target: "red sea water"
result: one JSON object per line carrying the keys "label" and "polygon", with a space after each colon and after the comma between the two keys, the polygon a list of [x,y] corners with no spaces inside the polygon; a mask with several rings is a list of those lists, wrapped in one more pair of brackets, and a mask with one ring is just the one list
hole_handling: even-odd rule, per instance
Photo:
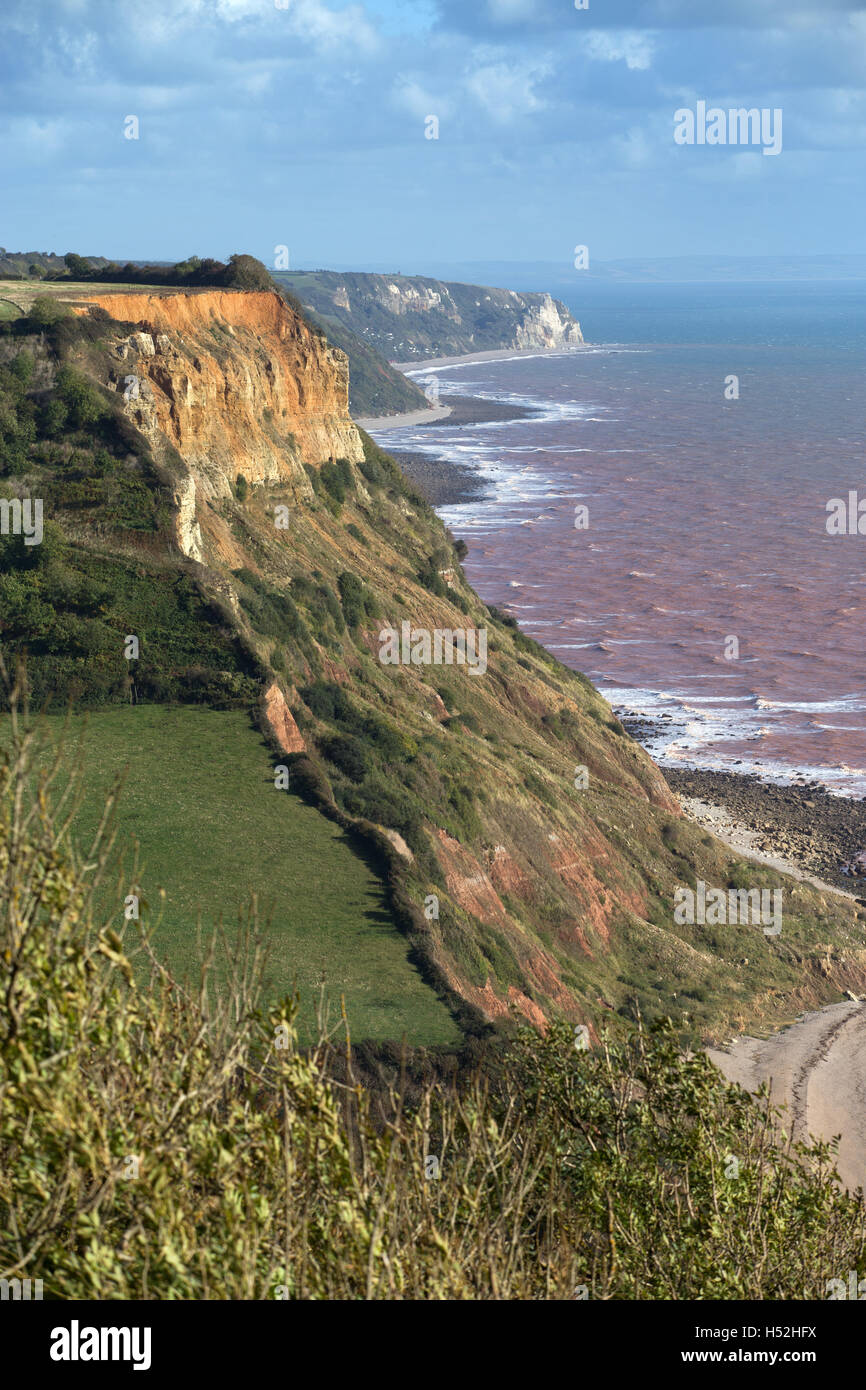
{"label": "red sea water", "polygon": [[[799,775],[818,779],[836,793],[866,797],[866,536],[827,533],[827,501],[855,490],[865,499],[864,392],[866,385],[866,284],[842,285],[616,287],[586,314],[574,295],[570,303],[597,346],[414,371],[416,379],[438,378],[441,393],[467,394],[534,407],[532,418],[486,425],[398,430],[378,436],[386,447],[419,450],[476,467],[488,485],[485,498],[439,511],[454,533],[468,542],[467,575],[485,600],[510,610],[524,629],[568,664],[585,672],[617,708],[659,721],[646,746],[661,763],[754,772],[781,782]],[[739,378],[739,399],[725,400],[726,377]],[[588,529],[575,529],[575,507],[588,507]]]}

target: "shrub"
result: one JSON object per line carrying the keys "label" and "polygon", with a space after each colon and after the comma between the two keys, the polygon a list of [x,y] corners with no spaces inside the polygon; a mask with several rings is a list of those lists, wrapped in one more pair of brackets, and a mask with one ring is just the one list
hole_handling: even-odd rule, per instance
{"label": "shrub", "polygon": [[345,620],[348,627],[353,628],[359,626],[365,616],[364,587],[361,580],[354,574],[348,571],[343,571],[338,578],[338,586],[342,603]]}
{"label": "shrub", "polygon": [[[85,858],[74,858],[52,814],[52,793],[35,795],[26,736],[7,745],[0,767],[0,955],[6,966],[0,1029],[0,1272],[17,1271],[26,1250],[26,1276],[44,1281],[45,1298],[64,1301],[109,1300],[569,1300],[580,1285],[591,1300],[823,1300],[830,1279],[863,1273],[865,1209],[834,1182],[832,1145],[780,1140],[777,1111],[724,1081],[704,1052],[683,1053],[670,1021],[577,1052],[573,1026],[552,1020],[543,1037],[524,1026],[504,1052],[477,1049],[446,1084],[395,1045],[391,1060],[399,1091],[389,1091],[356,1045],[298,1047],[295,1000],[266,998],[254,930],[214,945],[230,957],[228,990],[215,989],[212,964],[202,964],[200,987],[185,990],[154,957],[146,927],[124,923],[120,898],[110,919],[95,916],[93,863],[102,863],[105,835]],[[293,763],[293,777],[315,781],[317,769],[304,758]],[[127,1182],[127,1155],[141,1156],[137,1179]],[[427,1181],[432,1154],[443,1156],[437,1182]]]}
{"label": "shrub", "polygon": [[319,471],[322,483],[325,488],[338,503],[342,503],[353,484],[351,467],[347,459],[340,459],[333,463],[323,463]]}
{"label": "shrub", "polygon": [[103,418],[107,412],[107,406],[93,384],[70,367],[63,367],[57,374],[57,390],[59,398],[67,410],[69,422],[74,426],[81,427],[93,424]]}
{"label": "shrub", "polygon": [[223,275],[223,282],[227,287],[249,291],[262,291],[273,290],[274,286],[269,272],[262,262],[249,255],[236,253],[231,255]]}
{"label": "shrub", "polygon": [[323,740],[322,748],[326,758],[355,783],[362,781],[368,771],[368,759],[362,744],[355,738],[343,734]]}
{"label": "shrub", "polygon": [[39,327],[47,327],[70,315],[70,308],[53,294],[36,295],[31,305],[27,316],[33,324]]}

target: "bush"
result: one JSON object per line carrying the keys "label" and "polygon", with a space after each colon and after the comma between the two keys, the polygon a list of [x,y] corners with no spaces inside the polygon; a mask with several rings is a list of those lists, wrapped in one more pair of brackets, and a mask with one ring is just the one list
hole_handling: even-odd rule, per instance
{"label": "bush", "polygon": [[242,504],[247,500],[249,489],[249,485],[244,475],[239,473],[236,478],[235,487],[235,494],[238,501]]}
{"label": "bush", "polygon": [[349,628],[354,628],[360,625],[365,616],[364,587],[361,580],[355,575],[348,571],[343,571],[338,578],[338,585],[346,623]]}
{"label": "bush", "polygon": [[327,759],[349,778],[356,782],[362,781],[368,771],[368,761],[363,745],[356,739],[342,734],[323,740],[322,749]]}
{"label": "bush", "polygon": [[273,290],[274,286],[269,272],[262,262],[249,255],[234,253],[230,258],[223,275],[223,282],[226,287],[248,291],[262,291]]}
{"label": "bush", "polygon": [[39,327],[46,327],[52,325],[69,316],[71,312],[68,306],[55,296],[48,294],[36,296],[31,305],[27,316],[32,323]]}
{"label": "bush", "polygon": [[[299,1049],[293,999],[266,1000],[254,932],[218,946],[231,956],[227,993],[214,988],[212,966],[203,964],[201,988],[183,989],[153,957],[146,928],[124,922],[120,897],[110,920],[95,917],[90,860],[101,862],[104,838],[83,861],[73,859],[52,816],[52,795],[35,796],[26,738],[17,737],[5,750],[0,768],[0,954],[6,969],[0,1028],[0,1271],[26,1270],[52,1300],[531,1300],[573,1300],[579,1286],[591,1300],[825,1300],[828,1280],[862,1272],[866,1224],[862,1203],[836,1187],[830,1144],[789,1144],[778,1138],[777,1113],[723,1079],[703,1052],[683,1054],[669,1022],[577,1052],[573,1026],[552,1020],[544,1037],[525,1027],[485,1075],[480,1051],[445,1084],[394,1048],[399,1095],[360,1067],[364,1053],[346,1043]],[[428,1181],[430,1154],[441,1158],[437,1182]],[[136,1181],[127,1181],[129,1155],[140,1157]]]}
{"label": "bush", "polygon": [[63,367],[57,374],[57,390],[59,398],[67,410],[69,422],[76,427],[83,427],[95,423],[106,415],[107,407],[94,385],[87,379],[69,367]]}
{"label": "bush", "polygon": [[319,471],[322,485],[335,501],[339,504],[343,503],[347,494],[353,488],[353,480],[351,466],[347,459],[340,459],[333,463],[323,463]]}

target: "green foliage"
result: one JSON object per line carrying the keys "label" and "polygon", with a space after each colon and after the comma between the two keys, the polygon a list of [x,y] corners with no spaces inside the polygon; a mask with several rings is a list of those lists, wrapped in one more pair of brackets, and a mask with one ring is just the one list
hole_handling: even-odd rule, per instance
{"label": "green foliage", "polygon": [[[27,654],[27,684],[33,705],[64,710],[70,701],[81,708],[121,702],[181,701],[227,707],[249,704],[257,697],[259,672],[255,662],[223,626],[222,617],[201,594],[189,575],[102,556],[68,545],[48,522],[42,546],[29,547],[25,568],[16,556],[20,537],[8,537],[0,552],[0,640],[7,662],[13,654]],[[139,637],[141,657],[136,663],[124,659],[124,638],[131,633]]]}
{"label": "green foliage", "polygon": [[227,287],[247,291],[265,291],[274,289],[270,274],[263,263],[250,255],[236,253],[231,255],[223,277],[223,282]]}
{"label": "green foliage", "polygon": [[375,486],[384,487],[391,498],[404,497],[425,517],[432,518],[433,513],[426,500],[412,485],[402,472],[396,463],[364,430],[359,429],[364,451],[364,458],[359,467],[366,480]]}
{"label": "green foliage", "polygon": [[356,628],[367,618],[375,619],[381,616],[380,606],[372,593],[355,574],[349,571],[342,571],[338,577],[338,584],[346,625],[350,628]]}
{"label": "green foliage", "polygon": [[294,641],[307,653],[312,654],[310,635],[292,596],[288,592],[275,588],[248,570],[242,569],[235,573],[252,593],[240,593],[240,603],[257,632],[264,636],[276,638],[285,645]]}
{"label": "green foliage", "polygon": [[331,628],[336,636],[345,629],[345,622],[340,602],[330,587],[325,583],[314,584],[304,576],[294,576],[291,583],[292,595],[298,603],[302,604],[308,613],[311,627],[320,641],[327,641]]}
{"label": "green foliage", "polygon": [[57,374],[57,392],[59,399],[65,407],[68,421],[74,428],[81,428],[95,423],[107,413],[107,408],[94,384],[70,367],[62,367]]}
{"label": "green foliage", "polygon": [[321,485],[338,506],[342,505],[348,493],[353,489],[354,483],[350,462],[344,458],[335,461],[323,463],[319,471]]}
{"label": "green foliage", "polygon": [[361,782],[369,770],[368,758],[363,744],[356,738],[344,735],[337,735],[323,740],[322,748],[328,760],[353,781]]}
{"label": "green foliage", "polygon": [[439,573],[432,559],[428,559],[420,568],[417,575],[418,581],[430,592],[439,597],[446,597],[449,591],[444,579]]}
{"label": "green foliage", "polygon": [[244,475],[239,473],[237,476],[235,484],[235,494],[238,501],[242,504],[247,500],[249,489],[249,485]]}
{"label": "green foliage", "polygon": [[824,1299],[828,1281],[864,1267],[864,1206],[834,1184],[831,1145],[787,1145],[775,1136],[772,1111],[723,1081],[703,1053],[683,1055],[669,1024],[580,1052],[570,1027],[554,1023],[543,1038],[525,1028],[491,1077],[465,1068],[457,1086],[440,1084],[431,1072],[389,1094],[359,1083],[358,1055],[322,1042],[310,1053],[298,1049],[295,999],[263,1003],[261,957],[249,933],[234,952],[230,992],[217,991],[205,966],[200,989],[185,990],[154,960],[138,926],[95,914],[92,875],[73,860],[44,800],[32,809],[18,744],[0,777],[0,952],[9,969],[0,1026],[0,1275],[25,1267],[53,1299],[521,1300],[610,1299]]}
{"label": "green foliage", "polygon": [[383,762],[407,760],[413,756],[413,743],[404,733],[389,722],[380,718],[370,710],[361,710],[338,684],[319,680],[302,690],[302,698],[317,719],[335,725],[344,733],[352,734],[364,741],[370,752]]}
{"label": "green foliage", "polygon": [[73,279],[78,280],[85,279],[89,274],[91,270],[90,262],[76,253],[68,252],[64,258],[66,268]]}
{"label": "green foliage", "polygon": [[450,803],[460,820],[464,839],[469,841],[481,835],[483,828],[475,808],[475,794],[471,787],[464,785],[457,785],[452,788],[449,798]]}
{"label": "green foliage", "polygon": [[157,478],[148,446],[123,415],[119,403],[105,396],[88,377],[66,365],[57,368],[51,388],[36,389],[37,376],[33,352],[29,344],[0,369],[0,472],[8,476],[29,475],[31,494],[42,495],[55,517],[69,511],[94,528],[153,533],[167,522],[171,495]]}
{"label": "green foliage", "polygon": [[71,313],[69,306],[52,294],[36,295],[28,312],[28,317],[31,323],[37,327],[46,327],[54,324]]}
{"label": "green foliage", "polygon": [[405,787],[378,770],[370,774],[360,786],[340,789],[341,803],[348,813],[397,830],[416,854],[424,859],[430,854],[423,827],[423,815],[417,801]]}
{"label": "green foliage", "polygon": [[114,262],[91,262],[73,253],[68,253],[65,258],[66,273],[75,280],[131,284],[186,286],[211,286],[250,291],[267,291],[275,288],[269,272],[262,262],[247,254],[237,253],[231,255],[227,264],[211,258],[202,258],[194,254],[183,261],[170,266],[159,264],[138,265],[128,262],[122,265]]}

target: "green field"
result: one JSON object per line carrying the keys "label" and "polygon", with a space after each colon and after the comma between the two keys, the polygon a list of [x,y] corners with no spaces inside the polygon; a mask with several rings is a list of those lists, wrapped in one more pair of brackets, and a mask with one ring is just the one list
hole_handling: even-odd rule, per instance
{"label": "green field", "polygon": [[[331,1019],[338,1019],[340,994],[344,994],[354,1039],[408,1038],[412,1043],[451,1043],[459,1037],[451,1016],[408,961],[406,943],[390,919],[381,882],[341,829],[292,794],[275,790],[270,755],[245,713],[174,706],[141,705],[100,711],[70,722],[65,737],[69,765],[82,767],[82,798],[76,819],[77,839],[85,845],[97,824],[114,778],[127,769],[118,812],[118,845],[138,844],[140,891],[149,906],[145,918],[163,917],[153,934],[156,948],[179,975],[196,974],[198,919],[207,933],[220,920],[233,931],[257,894],[259,923],[268,946],[267,989],[271,997],[300,988],[302,1034],[311,1036],[319,980],[324,978]],[[44,719],[43,759],[63,732],[64,719]],[[131,874],[133,855],[127,848],[124,860]],[[161,910],[160,887],[167,893]]]}

